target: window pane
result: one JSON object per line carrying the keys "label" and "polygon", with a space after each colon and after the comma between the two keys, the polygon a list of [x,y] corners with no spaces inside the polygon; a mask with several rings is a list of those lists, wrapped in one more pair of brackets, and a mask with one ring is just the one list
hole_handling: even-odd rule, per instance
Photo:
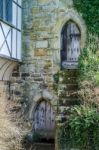
{"label": "window pane", "polygon": [[12,0],[15,2],[17,2],[17,0]]}
{"label": "window pane", "polygon": [[18,4],[21,5],[22,5],[22,0],[18,0]]}
{"label": "window pane", "polygon": [[13,11],[12,15],[12,19],[13,21],[12,22],[15,27],[16,27],[17,22],[16,24],[17,18],[17,6],[14,2],[13,4],[13,6],[12,13]]}
{"label": "window pane", "polygon": [[6,21],[11,22],[12,22],[12,0],[6,0],[6,11],[5,9],[6,14],[5,12],[6,18],[5,16],[6,20]]}
{"label": "window pane", "polygon": [[0,0],[0,18],[3,18],[3,0]]}
{"label": "window pane", "polygon": [[18,21],[17,28],[20,29],[21,29],[21,9],[22,8],[18,7]]}
{"label": "window pane", "polygon": [[17,59],[21,59],[21,32],[17,31]]}
{"label": "window pane", "polygon": [[17,39],[16,33],[17,35],[17,31],[14,29],[13,28],[13,32],[12,43],[12,57],[15,58],[16,58],[17,52],[16,53],[17,49],[17,45],[16,47],[17,41],[16,37]]}

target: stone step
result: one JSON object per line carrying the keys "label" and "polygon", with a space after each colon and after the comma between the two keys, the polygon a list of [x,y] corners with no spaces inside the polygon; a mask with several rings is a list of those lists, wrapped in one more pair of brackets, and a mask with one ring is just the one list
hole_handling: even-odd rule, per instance
{"label": "stone step", "polygon": [[63,84],[69,84],[67,83],[71,84],[75,84],[76,83],[77,85],[77,78],[75,77],[69,77],[69,75],[66,79],[66,77],[61,77],[59,80],[59,85],[60,83]]}
{"label": "stone step", "polygon": [[68,83],[77,83],[77,78],[76,77],[72,77],[68,76],[69,77],[62,77],[59,79],[59,83],[67,84]]}
{"label": "stone step", "polygon": [[70,106],[79,105],[80,104],[80,100],[79,99],[75,99],[71,98],[73,99],[68,99],[60,100],[59,103],[60,106]]}
{"label": "stone step", "polygon": [[76,84],[66,84],[66,88],[69,90],[74,90],[78,89],[78,85]]}
{"label": "stone step", "polygon": [[63,97],[65,98],[61,97],[60,97],[59,101],[69,101],[78,100],[79,99],[78,96],[76,97]]}
{"label": "stone step", "polygon": [[68,77],[66,76],[71,77],[77,77],[78,75],[78,70],[65,70],[60,72],[60,76],[64,77]]}
{"label": "stone step", "polygon": [[55,150],[55,145],[50,143],[36,143],[33,148],[34,149],[30,149],[33,150],[35,149],[36,150]]}
{"label": "stone step", "polygon": [[68,91],[66,90],[74,90],[78,89],[78,84],[60,84],[59,87],[60,89]]}
{"label": "stone step", "polygon": [[78,98],[78,91],[77,93],[78,89],[78,85],[77,81],[78,71],[76,70],[63,70],[65,71],[61,71],[59,75],[59,81],[58,90],[59,102],[59,106],[62,107],[67,107],[65,108],[69,107],[70,108],[71,106],[78,105],[80,104],[80,100]]}
{"label": "stone step", "polygon": [[59,97],[62,98],[72,98],[70,97],[75,98],[79,97],[78,96],[76,88],[75,90],[68,90],[64,91],[64,90],[59,91]]}

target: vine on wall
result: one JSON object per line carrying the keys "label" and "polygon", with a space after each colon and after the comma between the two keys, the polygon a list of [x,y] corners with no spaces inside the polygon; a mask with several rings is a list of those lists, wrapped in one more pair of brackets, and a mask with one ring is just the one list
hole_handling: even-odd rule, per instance
{"label": "vine on wall", "polygon": [[81,13],[84,20],[85,20],[87,27],[89,31],[95,33],[99,35],[99,0],[82,0],[84,1],[80,0],[73,0],[74,4],[74,6],[78,11],[79,12]]}

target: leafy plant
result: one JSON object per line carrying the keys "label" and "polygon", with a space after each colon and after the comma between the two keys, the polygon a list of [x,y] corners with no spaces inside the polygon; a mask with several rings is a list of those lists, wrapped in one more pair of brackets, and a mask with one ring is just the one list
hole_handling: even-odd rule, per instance
{"label": "leafy plant", "polygon": [[86,80],[91,80],[95,82],[96,78],[97,80],[96,75],[97,74],[99,67],[99,58],[97,52],[95,53],[87,48],[84,48],[81,53],[80,57],[79,58],[79,67],[78,65],[79,71],[79,79],[80,81],[85,79]]}
{"label": "leafy plant", "polygon": [[82,0],[84,1],[80,0],[73,0],[75,8],[79,11],[77,12],[80,12],[81,13],[86,23],[87,27],[90,32],[95,33],[99,35],[99,8],[98,10],[99,4],[99,0]]}
{"label": "leafy plant", "polygon": [[71,114],[68,121],[61,129],[61,131],[59,135],[59,141],[61,149],[65,148],[63,147],[77,148],[81,150],[98,150],[99,146],[99,114],[96,108],[91,108],[87,106],[82,105],[80,106],[76,106],[72,109]]}
{"label": "leafy plant", "polygon": [[82,150],[99,150],[99,102],[97,101],[97,97],[99,100],[99,96],[96,95],[95,90],[96,87],[99,86],[99,43],[99,14],[99,8],[98,10],[99,4],[99,0],[73,0],[75,9],[81,14],[87,26],[87,35],[86,48],[83,49],[79,58],[78,68],[79,72],[78,79],[79,90],[78,93],[81,100],[82,98],[83,104],[82,102],[83,105],[73,107],[69,116],[65,123],[62,125],[58,133],[58,139],[60,147],[62,150],[66,148],[70,149],[74,148]]}
{"label": "leafy plant", "polygon": [[98,54],[99,52],[95,52],[91,50],[87,49],[89,48],[84,48],[81,53],[80,57],[79,58],[78,68],[79,72],[78,81],[79,89],[78,94],[81,100],[82,98],[83,102],[88,104],[89,105],[94,103],[94,104],[98,102],[99,103],[97,100],[98,98],[99,100],[99,95],[95,93],[95,88],[99,86],[99,54]]}

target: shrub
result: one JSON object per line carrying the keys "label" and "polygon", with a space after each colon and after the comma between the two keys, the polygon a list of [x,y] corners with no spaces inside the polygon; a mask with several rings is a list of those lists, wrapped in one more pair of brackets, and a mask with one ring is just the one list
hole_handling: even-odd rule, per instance
{"label": "shrub", "polygon": [[73,148],[77,148],[81,150],[98,150],[99,148],[99,113],[96,108],[93,107],[91,108],[87,106],[82,105],[80,106],[76,106],[72,109],[71,114],[68,120],[63,126],[60,130],[59,135],[59,141],[61,149],[64,149],[66,147]]}

